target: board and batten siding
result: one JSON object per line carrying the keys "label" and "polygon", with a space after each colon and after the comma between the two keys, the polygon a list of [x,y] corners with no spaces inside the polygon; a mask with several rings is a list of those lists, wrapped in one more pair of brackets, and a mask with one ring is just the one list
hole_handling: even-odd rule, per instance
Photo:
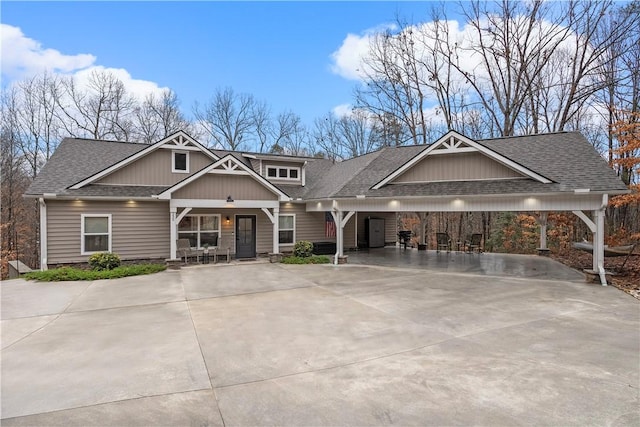
{"label": "board and batten siding", "polygon": [[120,255],[123,260],[134,259],[169,258],[170,221],[169,202],[111,201],[65,201],[47,200],[47,224],[48,264],[55,264],[84,262],[88,260],[89,255],[81,255],[81,214],[112,214],[112,251]]}
{"label": "board and batten siding", "polygon": [[173,199],[203,199],[226,200],[229,195],[236,200],[277,200],[278,196],[253,178],[249,176],[216,174],[213,173],[202,176],[171,194]]}
{"label": "board and batten siding", "polygon": [[[148,154],[101,179],[96,183],[114,185],[159,185],[168,186],[173,185],[209,165],[215,161],[201,152],[195,151],[188,151],[189,155],[189,173],[172,173],[172,150],[168,149],[158,149]],[[178,148],[174,151],[181,151]]]}
{"label": "board and batten siding", "polygon": [[444,154],[427,156],[393,181],[395,183],[446,181],[478,180],[495,179],[522,178],[522,174],[507,167],[481,153],[459,153],[455,154]]}

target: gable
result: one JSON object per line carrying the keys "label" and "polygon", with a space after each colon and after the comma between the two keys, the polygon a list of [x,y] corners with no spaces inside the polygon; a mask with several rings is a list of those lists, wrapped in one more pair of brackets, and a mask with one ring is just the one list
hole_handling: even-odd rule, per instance
{"label": "gable", "polygon": [[242,175],[205,174],[171,194],[174,199],[202,199],[225,200],[229,195],[235,200],[278,200],[278,196],[266,188],[250,176]]}
{"label": "gable", "polygon": [[453,154],[444,154],[427,156],[405,172],[389,183],[433,182],[442,181],[462,181],[504,179],[525,178],[523,174],[508,167],[494,160],[479,152],[462,152]]}
{"label": "gable", "polygon": [[[449,160],[445,157],[445,163],[452,167],[461,168],[464,163],[474,159],[470,156],[466,160],[464,155],[471,153],[478,154],[506,168],[500,168],[478,157],[474,158],[480,163],[473,172],[460,172],[455,170],[434,172],[434,176],[449,176],[460,177],[468,173],[472,176],[489,176],[497,174],[507,175],[500,178],[516,178],[508,176],[507,168],[519,173],[521,177],[529,178],[542,183],[551,183],[552,181],[536,172],[527,168],[511,159],[488,148],[454,131],[450,131],[425,149],[370,188],[379,189],[387,184],[395,182],[426,182],[423,180],[411,181],[406,177],[400,178],[417,166],[416,171],[407,176],[414,178],[431,176],[426,166],[419,166],[422,161],[430,157],[437,158],[442,156],[449,156]],[[454,181],[465,180],[462,178],[453,178]],[[476,179],[492,179],[490,178],[472,178]],[[396,181],[399,177],[402,181]],[[460,161],[457,160],[460,155]]]}
{"label": "gable", "polygon": [[142,157],[114,172],[95,182],[95,184],[124,185],[154,185],[171,186],[184,179],[184,178],[202,169],[214,161],[202,152],[193,151],[189,151],[190,174],[178,173],[172,172],[172,157],[173,151],[168,149],[159,149]]}
{"label": "gable", "polygon": [[[235,199],[241,198],[232,194],[231,190],[237,191],[246,200],[272,200],[289,201],[290,197],[242,162],[229,153],[221,159],[188,177],[158,195],[159,199],[167,200],[177,198],[194,198],[198,199],[205,198],[217,200],[226,200],[228,195]],[[215,179],[221,177],[225,179]]]}
{"label": "gable", "polygon": [[[176,133],[114,164],[93,175],[86,178],[70,187],[72,189],[78,189],[84,186],[101,180],[105,184],[113,184],[115,183],[105,178],[124,168],[133,164],[157,151],[162,150],[169,152],[170,154],[175,151],[189,153],[189,158],[194,153],[199,153],[210,158],[212,162],[218,160],[218,157],[185,133],[182,130]],[[119,183],[134,184],[126,181],[134,176],[143,179],[144,183],[148,185],[164,185],[159,183],[147,183],[146,181],[149,177],[145,176],[141,177],[137,174],[145,175],[145,171],[139,172],[129,171],[114,179],[124,181]],[[154,160],[162,161],[162,154]],[[185,174],[183,172],[182,175],[177,181],[184,178]],[[190,172],[198,169],[189,168]],[[139,167],[142,164],[139,164],[135,167]]]}

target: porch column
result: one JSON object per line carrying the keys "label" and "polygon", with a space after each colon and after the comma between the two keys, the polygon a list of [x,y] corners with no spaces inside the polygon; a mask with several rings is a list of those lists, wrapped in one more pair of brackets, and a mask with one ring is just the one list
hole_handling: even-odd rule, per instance
{"label": "porch column", "polygon": [[44,198],[39,198],[40,220],[40,267],[42,271],[48,270],[47,257],[47,250],[48,252],[47,243],[47,207]]}
{"label": "porch column", "polygon": [[274,254],[279,254],[279,207],[274,207],[272,212],[267,208],[261,208],[261,209],[269,219],[272,223],[273,234],[272,241],[273,239],[272,247],[273,251],[271,252]]}
{"label": "porch column", "polygon": [[177,223],[176,219],[177,213],[177,208],[171,206],[170,211],[170,259],[175,259],[177,258],[176,254],[177,250]]}
{"label": "porch column", "polygon": [[421,212],[419,213],[418,213],[420,220],[420,230],[419,243],[423,245],[427,242],[425,237],[426,231],[426,226],[428,214],[428,212]]}
{"label": "porch column", "polygon": [[336,210],[331,212],[332,216],[336,225],[336,252],[334,262],[336,264],[338,264],[338,258],[344,256],[344,227],[355,213],[355,211],[349,211],[343,218],[342,211]]}
{"label": "porch column", "polygon": [[593,212],[596,228],[596,230],[593,235],[594,248],[593,249],[593,270],[599,273],[601,279],[601,283],[604,287],[607,285],[604,267],[604,219],[605,213],[604,208]]}
{"label": "porch column", "polygon": [[273,253],[278,255],[279,251],[279,207],[275,207],[274,209],[273,207],[273,219],[274,217],[273,224]]}
{"label": "porch column", "polygon": [[592,270],[599,275],[602,286],[607,286],[606,276],[604,268],[604,219],[606,204],[606,198],[604,198],[603,205],[600,209],[593,211],[593,221],[582,211],[573,211],[573,213],[583,220],[592,233],[593,238],[592,259]]}
{"label": "porch column", "polygon": [[539,219],[540,229],[540,249],[546,249],[547,247],[547,216],[548,216],[547,212],[541,212]]}

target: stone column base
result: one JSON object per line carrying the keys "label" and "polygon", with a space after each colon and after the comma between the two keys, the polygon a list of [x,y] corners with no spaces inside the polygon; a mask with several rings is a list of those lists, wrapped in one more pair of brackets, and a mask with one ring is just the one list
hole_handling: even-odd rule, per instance
{"label": "stone column base", "polygon": [[339,256],[338,259],[338,264],[347,264],[348,256],[344,255],[346,256]]}
{"label": "stone column base", "polygon": [[279,253],[269,253],[269,259],[270,263],[278,263],[282,261],[283,254]]}
{"label": "stone column base", "polygon": [[167,269],[176,270],[180,269],[183,263],[183,259],[166,259],[165,262]]}

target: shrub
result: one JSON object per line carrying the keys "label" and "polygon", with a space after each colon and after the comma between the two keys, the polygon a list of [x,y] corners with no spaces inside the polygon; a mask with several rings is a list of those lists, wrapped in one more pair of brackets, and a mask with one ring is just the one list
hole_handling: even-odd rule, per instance
{"label": "shrub", "polygon": [[162,264],[141,264],[135,265],[117,267],[111,270],[85,270],[69,267],[64,267],[43,271],[36,271],[22,275],[23,278],[28,280],[49,281],[67,281],[90,280],[111,279],[146,274],[150,274],[165,270],[166,266]]}
{"label": "shrub", "polygon": [[331,262],[330,257],[323,255],[314,255],[306,257],[292,256],[282,258],[282,263],[287,264],[326,264]]}
{"label": "shrub", "polygon": [[96,253],[90,256],[88,262],[92,269],[96,271],[108,270],[112,270],[117,267],[120,266],[121,260],[118,254],[114,253],[106,252],[99,252],[101,253]]}
{"label": "shrub", "polygon": [[313,243],[312,243],[308,241],[299,241],[295,243],[293,250],[293,255],[297,257],[308,257],[312,256],[313,248]]}

